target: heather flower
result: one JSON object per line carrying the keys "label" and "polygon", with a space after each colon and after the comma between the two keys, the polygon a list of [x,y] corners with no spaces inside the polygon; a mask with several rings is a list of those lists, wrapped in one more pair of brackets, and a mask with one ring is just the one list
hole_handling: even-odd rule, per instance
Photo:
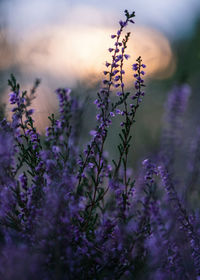
{"label": "heather flower", "polygon": [[117,94],[117,96],[122,96],[124,94],[120,91],[118,91]]}
{"label": "heather flower", "polygon": [[[59,101],[59,115],[53,114],[49,116],[50,124],[42,139],[34,126],[33,110],[29,109],[37,84],[33,88],[30,94],[22,91],[14,76],[8,81],[11,88],[10,103],[14,105],[11,124],[4,119],[0,123],[0,246],[0,279],[35,279],[35,274],[40,279],[160,279],[198,279],[200,275],[200,234],[199,208],[190,215],[181,198],[182,187],[176,191],[177,184],[172,175],[170,162],[171,153],[167,153],[159,160],[144,159],[139,171],[135,168],[131,170],[128,162],[132,137],[131,132],[136,120],[136,114],[145,93],[142,88],[146,86],[143,78],[146,73],[142,70],[146,67],[140,56],[133,65],[134,77],[133,87],[127,93],[124,81],[124,61],[130,57],[125,53],[130,34],[129,32],[123,36],[124,29],[129,23],[133,23],[134,12],[130,14],[126,9],[125,14],[126,18],[120,22],[119,30],[110,38],[115,39],[113,43],[111,61],[106,63],[107,70],[103,73],[106,77],[94,103],[97,108],[96,118],[97,126],[89,132],[90,138],[82,153],[78,150],[81,145],[78,141],[83,109],[82,104],[68,88],[59,88],[55,91]],[[179,131],[183,123],[182,118],[186,108],[189,94],[189,86],[180,86],[173,91],[168,100],[166,120],[166,130],[169,134],[166,139],[170,139],[173,149],[176,143],[175,130]],[[113,162],[105,148],[112,121],[114,117],[120,117],[118,155]],[[191,185],[187,194],[188,198],[194,185],[198,183],[198,147],[199,137],[198,132],[191,151],[189,171],[194,178],[189,178],[185,185]],[[116,96],[112,97],[112,90]]]}
{"label": "heather flower", "polygon": [[119,81],[120,77],[121,76],[115,76],[114,81]]}
{"label": "heather flower", "polygon": [[91,130],[90,133],[90,135],[95,136],[97,135],[97,131],[93,130]]}
{"label": "heather flower", "polygon": [[120,19],[119,24],[120,24],[122,28],[123,27],[126,25],[126,22],[124,22],[121,20]]}
{"label": "heather flower", "polygon": [[27,111],[27,116],[30,115],[32,115],[34,113],[34,109],[31,109]]}
{"label": "heather flower", "polygon": [[133,66],[133,70],[136,71],[138,70],[138,64],[136,63],[131,66]]}
{"label": "heather flower", "polygon": [[117,109],[115,110],[116,114],[122,115],[121,114],[121,110]]}
{"label": "heather flower", "polygon": [[115,87],[116,88],[117,88],[121,85],[118,83],[114,85]]}
{"label": "heather flower", "polygon": [[130,55],[124,54],[124,57],[128,60],[130,57]]}
{"label": "heather flower", "polygon": [[21,184],[22,189],[28,190],[27,189],[28,180],[27,177],[25,173],[19,175],[19,180]]}
{"label": "heather flower", "polygon": [[192,252],[192,256],[194,263],[196,274],[196,276],[200,276],[200,257],[199,259],[200,251],[200,241],[198,236],[194,230],[192,223],[191,223],[186,210],[184,209],[175,189],[171,178],[169,173],[168,172],[165,167],[159,167],[159,169],[163,184],[166,190],[168,197],[169,202],[173,207],[175,211],[176,217],[180,224],[180,229],[184,231],[187,235],[190,242],[190,244]]}
{"label": "heather flower", "polygon": [[[133,15],[126,14],[126,21],[120,21],[120,29],[117,33],[116,40],[114,48],[108,48],[109,52],[113,52],[112,59],[111,63],[106,62],[106,67],[111,66],[110,71],[107,76],[107,79],[104,79],[103,82],[104,88],[99,91],[98,96],[98,102],[96,101],[97,106],[100,111],[97,120],[100,122],[96,129],[96,133],[91,135],[94,137],[86,152],[86,157],[85,162],[80,170],[79,180],[78,185],[82,184],[81,183],[81,175],[86,167],[91,153],[95,154],[97,153],[96,149],[100,151],[103,151],[105,140],[107,136],[107,130],[111,123],[111,117],[114,117],[113,109],[117,108],[110,108],[114,105],[110,105],[110,101],[109,94],[110,96],[111,87],[117,88],[121,86],[122,90],[124,88],[124,84],[122,80],[121,76],[114,76],[120,71],[117,69],[121,64],[121,71],[123,70],[122,67],[124,52],[130,33],[125,36],[124,42],[120,43],[120,37],[122,32],[124,28],[128,23],[129,20]],[[102,153],[98,156],[100,157],[96,164],[96,166],[98,177],[102,179],[102,175],[100,171],[103,170],[101,164],[100,164],[103,158]],[[95,186],[96,184],[94,193],[96,197],[97,186],[100,184],[96,178]],[[121,54],[117,55],[120,51],[121,46]],[[120,64],[116,63],[120,61]]]}
{"label": "heather flower", "polygon": [[9,100],[10,104],[16,104],[19,100],[19,92],[13,92],[9,94],[11,95],[10,96]]}
{"label": "heather flower", "polygon": [[110,63],[106,62],[105,66],[106,64],[106,67],[108,67],[110,66]]}
{"label": "heather flower", "polygon": [[60,152],[60,148],[57,146],[52,146],[52,151],[55,153],[59,153]]}

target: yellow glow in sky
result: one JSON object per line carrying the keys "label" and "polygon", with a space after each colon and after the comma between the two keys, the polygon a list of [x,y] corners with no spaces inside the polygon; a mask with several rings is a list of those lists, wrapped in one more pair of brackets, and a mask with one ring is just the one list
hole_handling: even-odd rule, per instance
{"label": "yellow glow in sky", "polygon": [[[48,89],[48,81],[49,77],[56,80],[63,81],[67,87],[71,87],[76,83],[77,79],[83,79],[92,75],[97,76],[102,79],[102,71],[105,70],[105,61],[111,61],[111,55],[107,50],[114,45],[114,40],[110,38],[110,34],[114,34],[113,29],[88,26],[79,26],[70,27],[62,26],[49,26],[44,29],[36,31],[27,37],[24,37],[14,49],[14,55],[5,51],[5,47],[1,47],[0,54],[4,53],[4,60],[0,60],[0,69],[14,65],[19,65],[22,75],[26,76],[31,76],[40,77],[47,76],[47,84],[44,84],[39,90],[39,95],[33,103],[37,113],[36,117],[40,127],[43,128],[42,119],[47,119],[48,112],[54,107],[55,101],[52,95],[52,89]],[[175,67],[172,60],[173,56],[169,42],[165,36],[152,28],[131,26],[132,34],[128,44],[127,53],[131,56],[125,65],[126,78],[125,81],[129,86],[133,79],[132,65],[138,56],[142,56],[143,61],[147,66],[146,72],[148,77],[165,78],[172,74]]]}
{"label": "yellow glow in sky", "polygon": [[[105,69],[104,64],[105,60],[110,60],[110,55],[107,50],[115,42],[111,40],[110,35],[114,33],[112,29],[103,29],[98,27],[84,26],[74,26],[70,28],[65,26],[50,26],[46,29],[36,31],[29,36],[22,39],[13,51],[15,54],[14,56],[6,55],[5,48],[0,50],[4,55],[4,60],[0,60],[0,69],[5,68],[5,56],[7,56],[6,60],[8,65],[12,63],[20,66],[22,71],[27,74],[35,73],[36,76],[44,74],[48,74],[56,78],[65,79],[71,86],[77,79],[84,78],[85,75],[92,74],[98,75]],[[172,52],[169,42],[166,37],[159,32],[151,28],[134,26],[130,41],[128,47],[128,53],[132,56],[127,65],[130,69],[136,58],[141,55],[148,68],[147,74],[151,76],[160,75],[163,77],[171,75],[172,66]]]}

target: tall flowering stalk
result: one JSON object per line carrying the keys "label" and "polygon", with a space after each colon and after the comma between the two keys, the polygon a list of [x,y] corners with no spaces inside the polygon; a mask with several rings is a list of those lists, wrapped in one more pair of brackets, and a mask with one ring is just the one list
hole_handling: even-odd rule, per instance
{"label": "tall flowering stalk", "polygon": [[[122,89],[121,94],[121,101],[123,101],[124,109],[121,113],[125,119],[121,124],[122,129],[119,135],[121,142],[118,146],[119,153],[119,157],[118,162],[113,161],[115,167],[114,176],[115,180],[119,180],[118,176],[119,170],[121,166],[121,163],[123,163],[124,175],[123,183],[125,187],[125,190],[123,194],[124,200],[124,208],[126,208],[126,202],[128,198],[128,187],[130,182],[130,178],[128,178],[127,173],[127,162],[130,145],[130,142],[132,137],[130,134],[132,125],[135,121],[135,116],[140,103],[142,100],[142,96],[144,96],[144,91],[141,90],[145,85],[142,76],[146,73],[142,70],[147,66],[142,63],[142,58],[138,56],[137,63],[133,64],[133,69],[135,72],[134,77],[136,78],[135,85],[136,92],[131,98],[133,101],[128,109],[127,98],[130,93],[125,93],[123,81],[121,88]],[[123,42],[124,49],[126,48],[126,44],[129,37],[128,34]],[[121,62],[121,70],[123,65],[123,59]],[[131,185],[130,187],[132,187],[132,183]],[[121,80],[122,82],[122,77]]]}
{"label": "tall flowering stalk", "polygon": [[[111,111],[110,104],[110,97],[111,87],[117,88],[121,84],[116,83],[120,78],[118,69],[119,67],[118,61],[122,58],[118,54],[122,45],[120,38],[122,33],[124,29],[128,24],[129,22],[134,23],[132,19],[135,15],[135,13],[129,14],[127,10],[125,11],[126,19],[124,22],[120,20],[120,29],[118,30],[116,35],[111,35],[111,38],[116,39],[116,41],[113,48],[109,48],[108,51],[111,53],[113,53],[111,62],[106,62],[106,66],[109,70],[104,71],[104,75],[109,77],[103,80],[103,84],[104,86],[97,95],[99,97],[94,101],[99,111],[96,117],[99,123],[95,131],[91,131],[92,138],[91,142],[88,146],[85,152],[86,156],[85,159],[81,158],[79,175],[79,179],[78,186],[80,186],[82,180],[80,179],[83,177],[83,173],[87,164],[90,160],[90,156],[93,152],[94,147],[98,146],[98,140],[100,140],[101,144],[99,148],[100,152],[100,158],[99,163],[101,160],[104,145],[107,135],[107,129],[111,123],[111,118],[115,116],[114,112]],[[121,68],[121,73],[123,70]]]}
{"label": "tall flowering stalk", "polygon": [[[126,110],[121,114],[125,114],[126,118],[126,124],[124,151],[121,153],[118,165],[116,168],[115,176],[118,172],[122,161],[123,154],[125,154],[124,166],[125,172],[124,178],[126,187],[126,197],[128,192],[127,164],[128,146],[130,141],[129,136],[131,126],[137,109],[139,105],[141,93],[141,87],[144,86],[144,82],[140,76],[145,72],[140,71],[141,67],[146,67],[141,62],[140,56],[137,61],[137,68],[138,72],[137,81],[134,86],[138,89],[137,96],[137,101],[135,105],[131,104],[131,110],[129,113],[128,111],[126,98],[127,99],[130,93],[125,93],[124,88],[123,76],[125,72],[123,69],[124,58],[128,60],[129,56],[125,52],[130,33],[127,33],[121,43],[120,39],[122,32],[129,22],[134,23],[132,19],[135,15],[134,13],[130,14],[125,10],[126,19],[124,22],[120,20],[120,28],[117,32],[117,34],[111,35],[111,38],[116,39],[116,41],[113,48],[109,48],[109,52],[113,53],[111,63],[106,62],[106,66],[111,70],[104,71],[104,75],[109,78],[103,80],[104,87],[101,89],[95,102],[99,111],[96,117],[99,123],[96,130],[91,131],[92,139],[85,152],[86,156],[79,161],[80,165],[80,170],[78,180],[78,191],[80,191],[83,178],[84,180],[84,184],[87,179],[84,173],[85,168],[89,165],[91,175],[92,183],[94,186],[93,195],[89,199],[89,203],[86,209],[87,211],[86,226],[92,215],[93,210],[102,199],[107,192],[108,188],[105,190],[101,187],[98,186],[103,183],[103,178],[108,176],[111,178],[110,167],[105,171],[105,166],[109,166],[108,165],[103,155],[104,147],[108,132],[108,128],[111,123],[111,119],[121,112],[118,108],[119,105],[124,104]],[[121,92],[118,91],[119,100],[114,104],[110,102],[110,92],[112,87],[117,88],[121,88]]]}
{"label": "tall flowering stalk", "polygon": [[200,275],[200,240],[198,234],[196,233],[185,208],[182,205],[179,199],[171,178],[166,168],[162,167],[160,167],[160,173],[164,187],[165,187],[168,197],[168,199],[170,203],[174,209],[176,214],[176,216],[180,224],[180,229],[182,229],[186,234],[190,243],[191,248],[192,252],[192,257],[193,259],[196,272],[196,276],[199,277]]}
{"label": "tall flowering stalk", "polygon": [[18,158],[18,162],[16,172],[16,174],[21,167],[25,161],[29,168],[28,172],[31,176],[35,176],[35,168],[40,160],[38,157],[39,151],[41,148],[40,139],[35,127],[34,126],[34,121],[31,117],[34,111],[33,109],[27,109],[30,105],[32,100],[36,97],[34,94],[40,82],[39,80],[36,80],[35,84],[29,95],[28,95],[27,91],[20,91],[20,86],[12,74],[8,83],[11,88],[12,92],[10,94],[10,104],[15,105],[15,106],[12,110],[13,113],[12,118],[12,125],[15,130],[17,145],[21,152]]}

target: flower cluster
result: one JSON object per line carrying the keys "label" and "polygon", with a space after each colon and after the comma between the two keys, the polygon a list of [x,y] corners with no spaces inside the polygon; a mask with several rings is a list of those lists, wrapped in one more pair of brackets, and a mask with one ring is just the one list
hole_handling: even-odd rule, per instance
{"label": "flower cluster", "polygon": [[[40,80],[36,81],[30,93],[21,90],[13,74],[8,82],[11,88],[10,104],[14,106],[11,123],[4,119],[0,121],[0,279],[8,280],[19,279],[59,280],[68,279],[135,279],[166,280],[200,279],[200,236],[199,207],[193,208],[193,193],[199,195],[198,181],[199,173],[199,130],[196,134],[191,151],[195,151],[196,156],[190,154],[190,158],[186,183],[182,187],[175,176],[177,163],[173,152],[177,146],[178,137],[176,130],[180,132],[183,126],[183,114],[186,108],[190,88],[186,85],[175,88],[169,95],[166,111],[164,131],[167,141],[162,141],[160,152],[142,161],[139,168],[139,172],[131,170],[128,163],[133,129],[136,121],[136,114],[144,96],[144,78],[146,66],[140,56],[133,65],[133,87],[127,92],[124,80],[124,62],[131,57],[126,52],[130,31],[123,35],[125,29],[133,20],[135,13],[129,13],[126,9],[124,21],[120,21],[118,31],[111,35],[115,45],[108,50],[111,54],[111,61],[106,63],[105,78],[94,102],[97,106],[96,127],[89,132],[90,140],[83,151],[78,147],[79,134],[84,104],[67,88],[59,88],[55,91],[59,101],[59,113],[49,116],[50,125],[46,130],[46,134],[41,136],[34,125],[34,112],[30,107]],[[115,160],[110,159],[105,147],[113,117],[121,120],[118,145],[118,153]],[[112,89],[116,93],[113,99],[110,93]],[[193,211],[189,214],[192,207]]]}

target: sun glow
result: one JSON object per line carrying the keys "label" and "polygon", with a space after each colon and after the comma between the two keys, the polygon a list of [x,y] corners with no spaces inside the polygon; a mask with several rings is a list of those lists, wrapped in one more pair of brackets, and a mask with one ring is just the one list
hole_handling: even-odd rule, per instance
{"label": "sun glow", "polygon": [[[71,28],[64,26],[52,26],[38,31],[23,39],[15,49],[15,55],[11,63],[11,56],[7,56],[6,60],[8,65],[14,63],[21,66],[21,71],[26,74],[30,73],[41,74],[48,74],[56,78],[64,79],[71,84],[78,79],[84,78],[90,74],[99,74],[104,68],[104,62],[110,59],[110,54],[106,51],[114,43],[109,35],[113,34],[113,30],[108,28],[104,29],[98,27],[82,26],[84,27],[76,26]],[[131,65],[140,54],[144,61],[148,66],[147,74],[151,76],[158,76],[163,78],[171,75],[174,67],[171,48],[169,42],[165,36],[156,30],[151,28],[134,26],[133,33],[130,40],[128,48],[128,52],[132,58],[127,62],[128,80],[131,80]],[[0,69],[5,68],[5,56],[3,62],[0,61]]]}
{"label": "sun glow", "polygon": [[[104,28],[77,25],[72,28],[64,26],[53,26],[40,30],[36,31],[29,36],[22,39],[15,49],[15,56],[8,55],[5,60],[0,60],[0,69],[5,69],[5,61],[7,62],[7,66],[12,65],[19,65],[23,78],[32,77],[45,77],[45,85],[43,82],[38,95],[33,105],[36,110],[36,123],[41,131],[48,124],[42,120],[47,119],[48,113],[56,105],[55,99],[50,92],[52,93],[52,80],[55,80],[55,84],[59,85],[61,83],[69,87],[73,87],[77,80],[86,80],[90,83],[89,77],[103,77],[102,71],[105,70],[105,61],[110,61],[112,55],[106,50],[114,44],[114,40],[109,36],[115,32],[110,28]],[[172,51],[169,42],[165,36],[159,32],[151,28],[134,26],[128,46],[127,52],[131,57],[125,64],[125,81],[129,87],[133,80],[132,65],[140,54],[144,62],[147,66],[147,77],[162,78],[168,77],[173,73],[175,66]],[[7,52],[3,52],[5,57]],[[47,101],[52,99],[52,102]]]}

